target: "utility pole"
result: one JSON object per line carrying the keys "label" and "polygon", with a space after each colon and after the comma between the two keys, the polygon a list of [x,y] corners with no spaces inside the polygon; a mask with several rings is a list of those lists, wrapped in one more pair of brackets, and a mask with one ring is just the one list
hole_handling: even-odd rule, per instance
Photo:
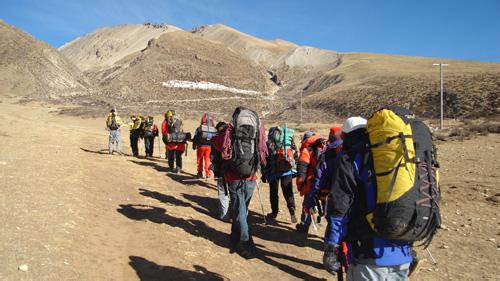
{"label": "utility pole", "polygon": [[444,85],[444,73],[443,68],[444,66],[448,66],[448,64],[440,63],[434,63],[433,66],[439,66],[440,68],[440,130],[442,130],[444,125],[444,103],[443,99]]}

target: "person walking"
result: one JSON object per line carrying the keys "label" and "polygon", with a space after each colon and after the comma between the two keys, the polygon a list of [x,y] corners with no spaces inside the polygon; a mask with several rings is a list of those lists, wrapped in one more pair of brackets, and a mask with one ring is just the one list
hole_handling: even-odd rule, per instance
{"label": "person walking", "polygon": [[153,157],[154,147],[154,141],[155,139],[158,135],[158,128],[154,121],[154,117],[150,116],[148,116],[145,122],[144,133],[144,140],[146,157]]}
{"label": "person walking", "polygon": [[109,132],[108,145],[108,150],[110,155],[112,155],[114,146],[116,143],[116,150],[121,156],[122,152],[122,145],[121,140],[120,129],[123,124],[123,122],[119,116],[117,114],[115,109],[111,109],[107,117],[106,124],[106,128]]}
{"label": "person walking", "polygon": [[271,223],[275,221],[279,211],[279,203],[278,190],[280,186],[285,199],[292,223],[297,223],[296,209],[293,191],[293,178],[296,174],[296,162],[298,159],[298,152],[294,140],[294,131],[285,125],[283,126],[270,128],[268,135],[267,147],[269,154],[267,160],[267,164],[262,170],[262,182],[269,182],[270,192],[270,200],[272,212],[267,214],[267,221]]}
{"label": "person walking", "polygon": [[[228,186],[224,178],[223,164],[223,160],[221,152],[216,149],[211,149],[211,168],[216,179],[217,184],[219,213],[219,218],[226,222],[230,220],[230,215],[229,211],[230,205],[230,198],[229,193]],[[228,126],[225,122],[219,122],[216,126],[217,132],[220,133]],[[214,141],[215,137],[211,140]]]}
{"label": "person walking", "polygon": [[371,163],[370,141],[366,129],[366,119],[359,117],[351,117],[346,120],[342,129],[344,137],[343,146],[343,151],[340,155],[336,165],[327,204],[327,227],[324,240],[325,244],[323,259],[323,263],[327,271],[336,275],[341,266],[338,255],[345,251],[338,249],[344,241],[348,241],[349,263],[347,271],[347,280],[407,280],[413,252],[410,242],[400,241],[391,241],[378,236],[369,225],[366,214],[376,203],[377,192],[372,190],[374,186],[374,176],[368,176],[372,170]]}
{"label": "person walking", "polygon": [[[197,176],[201,178],[211,178],[210,163],[210,158],[212,147],[211,139],[216,136],[217,130],[214,125],[214,121],[211,116],[206,113],[202,117],[200,125],[196,130],[193,140],[193,150],[197,150]],[[204,171],[205,177],[203,174]]]}
{"label": "person walking", "polygon": [[256,186],[257,172],[261,165],[266,165],[266,160],[268,152],[265,140],[265,130],[260,121],[258,115],[254,111],[244,107],[237,107],[233,114],[231,123],[218,135],[214,141],[214,146],[216,150],[220,152],[223,158],[224,174],[224,179],[227,183],[231,200],[231,214],[232,224],[230,236],[230,242],[232,249],[236,250],[242,257],[249,259],[255,257],[255,245],[252,238],[251,229],[247,221],[248,215],[248,207],[252,198],[253,192]]}
{"label": "person walking", "polygon": [[163,140],[166,146],[166,154],[168,161],[168,166],[170,170],[179,173],[182,171],[182,155],[186,149],[186,135],[183,131],[183,127],[181,118],[173,110],[169,110],[165,115],[165,118],[162,124],[162,130]]}
{"label": "person walking", "polygon": [[132,115],[130,118],[132,122],[128,125],[130,125],[130,142],[132,153],[134,157],[139,157],[138,142],[142,135],[142,129],[143,121],[141,116]]}

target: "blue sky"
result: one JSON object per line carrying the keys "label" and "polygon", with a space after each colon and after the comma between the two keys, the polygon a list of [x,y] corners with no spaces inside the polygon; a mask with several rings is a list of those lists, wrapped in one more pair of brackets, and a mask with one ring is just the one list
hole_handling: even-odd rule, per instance
{"label": "blue sky", "polygon": [[99,27],[127,23],[158,22],[172,24],[187,30],[205,24],[222,23],[258,37],[269,39],[281,38],[302,45],[306,45],[345,52],[366,52],[452,58],[500,62],[500,0],[433,0],[358,0],[291,1],[255,0],[251,1],[195,0],[144,0],[140,1],[124,0],[105,1],[91,0],[47,0],[43,1],[13,0],[0,0],[0,18],[28,32],[37,38],[57,47],[68,41],[85,34]]}

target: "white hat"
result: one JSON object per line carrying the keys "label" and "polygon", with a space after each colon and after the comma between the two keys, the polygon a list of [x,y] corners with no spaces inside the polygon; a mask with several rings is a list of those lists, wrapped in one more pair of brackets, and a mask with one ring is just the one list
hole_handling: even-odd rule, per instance
{"label": "white hat", "polygon": [[361,128],[365,128],[367,123],[367,120],[363,118],[358,116],[359,117],[351,117],[349,118],[344,122],[342,131],[345,133],[349,133],[357,129]]}

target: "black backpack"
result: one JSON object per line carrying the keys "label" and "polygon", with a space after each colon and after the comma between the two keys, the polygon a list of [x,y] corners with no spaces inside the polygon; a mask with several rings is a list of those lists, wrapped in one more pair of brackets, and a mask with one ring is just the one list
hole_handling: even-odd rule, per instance
{"label": "black backpack", "polygon": [[117,117],[113,116],[111,118],[111,123],[109,125],[109,129],[112,130],[118,130],[119,128],[119,126],[117,122],[116,123],[116,118]]}
{"label": "black backpack", "polygon": [[232,125],[233,123],[232,143],[233,149],[232,158],[229,162],[229,168],[241,178],[246,178],[254,175],[259,167],[260,161],[260,157],[258,152],[260,120],[256,112],[244,107],[238,107],[233,114]]}

